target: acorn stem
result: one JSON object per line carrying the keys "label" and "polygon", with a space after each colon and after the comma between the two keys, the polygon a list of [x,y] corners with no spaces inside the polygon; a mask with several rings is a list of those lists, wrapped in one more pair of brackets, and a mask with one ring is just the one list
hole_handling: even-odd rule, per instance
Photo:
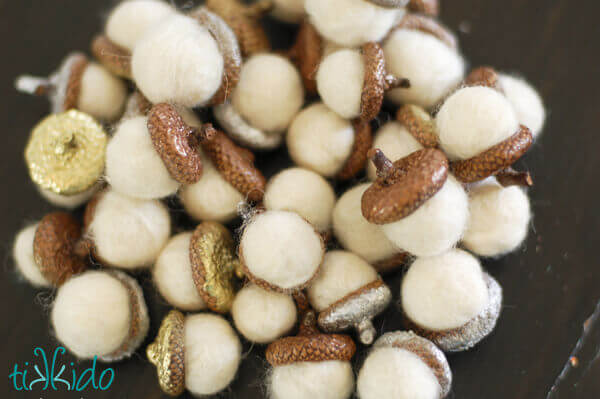
{"label": "acorn stem", "polygon": [[27,75],[22,75],[17,78],[15,82],[15,87],[18,91],[32,95],[41,96],[45,95],[51,91],[54,87],[53,83],[47,78],[44,78]]}
{"label": "acorn stem", "polygon": [[376,330],[372,323],[372,321],[368,319],[365,319],[355,326],[358,333],[360,342],[366,345],[371,345],[374,341],[376,334]]}
{"label": "acorn stem", "polygon": [[368,158],[371,159],[377,170],[377,176],[384,179],[389,176],[393,169],[393,164],[391,160],[389,160],[381,150],[372,148],[367,154]]}
{"label": "acorn stem", "polygon": [[199,143],[205,141],[213,139],[216,136],[217,132],[213,125],[210,123],[205,123],[207,124],[203,124],[200,128],[192,128],[192,132],[193,136],[197,139]]}
{"label": "acorn stem", "polygon": [[317,324],[317,320],[316,315],[314,311],[311,307],[306,294],[302,291],[294,294],[293,297],[296,303],[300,317],[300,322],[298,336],[308,336],[318,334],[319,332],[316,326]]}
{"label": "acorn stem", "polygon": [[533,180],[529,171],[521,172],[517,171],[510,167],[496,174],[496,179],[501,185],[505,187],[514,186],[529,187],[533,186]]}
{"label": "acorn stem", "polygon": [[394,89],[401,88],[407,89],[411,87],[411,84],[409,79],[396,77],[390,74],[389,74],[384,77],[384,88],[386,91]]}

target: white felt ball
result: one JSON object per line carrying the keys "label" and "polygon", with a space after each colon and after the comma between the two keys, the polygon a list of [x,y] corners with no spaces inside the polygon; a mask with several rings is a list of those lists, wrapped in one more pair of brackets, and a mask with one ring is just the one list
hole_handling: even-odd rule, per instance
{"label": "white felt ball", "polygon": [[365,65],[363,56],[358,50],[344,49],[335,52],[325,57],[320,64],[316,77],[317,89],[322,100],[326,105],[345,119],[352,119],[359,116],[361,111],[361,98],[364,84],[365,70]]}
{"label": "white felt ball", "polygon": [[166,197],[175,193],[181,185],[172,178],[163,161],[155,149],[147,127],[147,117],[139,116],[130,119],[126,119],[117,126],[116,130],[107,147],[106,154],[106,178],[114,190],[118,192],[134,198],[147,199],[156,199]]}
{"label": "white felt ball", "polygon": [[156,200],[140,200],[124,196],[113,191],[104,193],[96,206],[92,223],[90,225],[87,233],[93,240],[96,252],[101,259],[112,266],[128,269],[140,268],[150,266],[156,259],[169,238],[171,230],[170,216],[165,205]]}
{"label": "white felt ball", "polygon": [[[404,125],[395,121],[391,121],[382,126],[377,132],[373,143],[373,147],[381,150],[390,160],[395,161],[403,158],[416,151],[423,149],[423,147],[409,132]],[[373,163],[369,162],[367,169],[367,175],[370,180],[375,180],[377,177],[377,171]]]}
{"label": "white felt ball", "polygon": [[269,210],[283,210],[295,212],[307,220],[320,232],[328,232],[331,227],[332,211],[336,201],[335,193],[330,183],[317,173],[303,168],[296,167],[283,170],[272,178],[267,185],[264,196],[264,205]]}
{"label": "white felt ball", "polygon": [[177,13],[175,9],[165,2],[157,0],[131,0],[122,2],[113,9],[106,22],[105,31],[109,39],[114,43],[130,51],[132,51],[136,44],[145,33],[163,19],[171,15]]}
{"label": "white felt ball", "polygon": [[378,275],[375,269],[360,257],[350,252],[337,250],[326,253],[319,273],[307,291],[310,302],[316,311],[320,312],[326,309],[334,303],[357,290],[378,279]]}
{"label": "white felt ball", "polygon": [[472,255],[462,250],[454,249],[441,255],[427,258],[418,258],[410,267],[401,284],[401,302],[404,311],[409,318],[420,326],[429,330],[438,331],[454,329],[464,325],[482,312],[489,301],[488,290],[479,261]]}
{"label": "white felt ball", "polygon": [[436,120],[441,147],[451,160],[472,158],[517,133],[519,126],[517,116],[511,104],[504,95],[492,88],[478,86],[462,88],[447,98],[436,116]]}
{"label": "white felt ball", "polygon": [[354,389],[354,376],[350,362],[334,361],[326,361],[322,362],[300,362],[274,367],[269,377],[269,399],[308,399],[312,398],[327,399],[346,399],[350,397]]}
{"label": "white felt ball", "polygon": [[185,386],[193,395],[212,395],[225,389],[234,378],[241,360],[242,350],[240,340],[228,322],[220,316],[209,314],[199,314],[186,317],[184,329],[185,365]]}
{"label": "white felt ball", "polygon": [[398,105],[405,103],[415,104],[427,108],[432,107],[453,89],[459,85],[464,76],[465,64],[461,55],[434,36],[417,30],[398,29],[392,33],[383,46],[388,72],[399,77],[408,78],[412,86],[408,89],[394,89],[388,93],[388,98]]}
{"label": "white felt ball", "polygon": [[109,121],[113,121],[117,119],[122,115],[127,97],[127,89],[123,81],[113,75],[101,65],[94,63],[90,63],[86,67],[81,79],[81,83],[77,106],[78,109],[100,120]]}
{"label": "white felt ball", "polygon": [[380,226],[384,233],[396,246],[416,256],[433,256],[438,255],[452,248],[461,238],[464,233],[468,219],[468,198],[462,186],[453,176],[449,176],[441,190],[410,215],[396,222]]}
{"label": "white felt ball", "polygon": [[357,390],[359,399],[381,399],[385,398],[404,399],[439,399],[441,391],[440,385],[435,375],[429,366],[417,355],[407,350],[390,347],[377,347],[370,352],[359,373],[357,381]]}
{"label": "white felt ball", "polygon": [[81,193],[69,196],[57,194],[49,190],[38,187],[38,190],[43,198],[47,200],[50,203],[56,206],[68,209],[74,209],[88,202],[103,186],[102,182],[98,182],[98,183]]}
{"label": "white felt ball", "polygon": [[340,197],[334,208],[332,217],[334,233],[341,245],[348,250],[362,257],[368,262],[372,264],[389,259],[400,251],[387,238],[379,226],[369,223],[362,214],[361,207],[361,203],[362,195],[370,185],[368,182],[357,186],[349,190]]}
{"label": "white felt ball", "polygon": [[292,289],[305,284],[316,274],[323,258],[324,250],[322,240],[320,236],[311,225],[295,213],[284,211],[267,211],[256,216],[247,226],[242,235],[240,246],[244,262],[251,274],[281,289]]}
{"label": "white felt ball", "polygon": [[192,233],[188,232],[179,234],[171,238],[160,254],[153,268],[153,279],[161,295],[166,299],[168,303],[184,311],[198,311],[206,308],[206,304],[200,296],[194,283],[191,266],[189,249]]}
{"label": "white felt ball", "polygon": [[217,43],[209,31],[192,18],[181,15],[173,15],[164,20],[140,39],[134,49],[132,57],[132,72],[134,80],[141,91],[152,103],[173,102],[191,108],[206,104],[213,96],[221,85],[224,68],[224,60]]}
{"label": "white felt ball", "polygon": [[287,137],[287,144],[290,156],[295,163],[301,166],[312,170],[326,177],[333,177],[342,169],[351,153],[354,142],[354,128],[350,122],[340,117],[321,102],[308,107],[299,113],[290,126]]}
{"label": "white felt ball", "polygon": [[298,23],[302,21],[305,15],[304,4],[304,0],[274,0],[274,7],[271,15],[277,19],[284,22],[293,23]]}
{"label": "white felt ball", "polygon": [[515,109],[519,123],[525,125],[531,130],[534,137],[537,137],[543,129],[546,117],[546,111],[542,100],[538,92],[528,82],[522,79],[500,73],[499,80],[504,93]]}
{"label": "white felt ball", "polygon": [[526,237],[531,217],[530,203],[526,193],[518,186],[504,187],[493,181],[479,185],[471,190],[469,194],[470,199],[469,206],[470,213],[469,220],[462,242],[467,249],[480,256],[498,256],[512,251],[519,247]]}
{"label": "white felt ball", "polygon": [[252,126],[267,132],[277,133],[285,130],[289,125],[304,103],[304,91],[300,75],[292,63],[281,56],[269,54],[258,54],[247,60],[242,67],[239,82],[232,94],[232,104],[244,119]]}
{"label": "white felt ball", "polygon": [[404,14],[404,9],[383,8],[364,0],[305,0],[305,9],[312,23],[322,36],[345,47],[357,47],[367,42],[373,41],[377,42],[383,39],[394,25]]}
{"label": "white felt ball", "polygon": [[34,238],[37,227],[37,224],[33,224],[20,231],[17,235],[13,247],[13,256],[17,269],[24,278],[33,285],[37,287],[48,287],[52,285],[41,273],[34,259],[33,246]]}
{"label": "white felt ball", "polygon": [[291,297],[288,295],[267,291],[255,285],[250,284],[238,292],[232,306],[231,312],[236,329],[247,339],[252,342],[263,344],[269,343],[290,332],[294,326],[297,320],[297,312],[295,304]]}

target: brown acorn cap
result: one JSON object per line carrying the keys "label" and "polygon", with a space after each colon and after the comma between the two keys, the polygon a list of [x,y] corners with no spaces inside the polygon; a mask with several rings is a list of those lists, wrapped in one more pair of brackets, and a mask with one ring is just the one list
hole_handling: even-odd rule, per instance
{"label": "brown acorn cap", "polygon": [[431,116],[426,110],[416,105],[412,105],[404,105],[399,108],[396,115],[396,119],[407,128],[408,132],[425,148],[437,148],[439,145],[437,129],[434,119]]}
{"label": "brown acorn cap", "polygon": [[487,66],[484,66],[473,69],[465,79],[464,84],[466,86],[482,86],[487,87],[501,91],[501,86],[499,82],[499,76],[495,69]]}
{"label": "brown acorn cap", "polygon": [[420,358],[431,370],[437,379],[441,389],[440,398],[444,398],[449,394],[452,383],[452,373],[445,355],[435,344],[430,341],[411,332],[398,331],[384,334],[375,343],[373,348],[391,347],[404,350],[411,352]]}
{"label": "brown acorn cap", "polygon": [[266,180],[262,174],[254,165],[254,155],[248,150],[238,146],[224,133],[215,129],[211,124],[205,124],[202,128],[203,136],[210,138],[201,142],[202,148],[206,156],[208,156],[216,168],[227,181],[250,201],[258,202],[262,200],[266,184]]}
{"label": "brown acorn cap", "polygon": [[471,183],[479,181],[503,171],[508,168],[523,156],[529,149],[533,142],[533,137],[531,131],[526,127],[521,125],[518,132],[512,136],[478,155],[466,160],[455,161],[451,163],[450,168],[457,179],[464,183]]}
{"label": "brown acorn cap", "polygon": [[235,34],[223,19],[202,5],[190,13],[190,16],[195,19],[203,26],[207,28],[217,43],[220,51],[224,59],[224,72],[222,82],[220,87],[211,100],[209,105],[213,106],[225,103],[236,86],[239,80],[242,62],[242,58],[240,48]]}
{"label": "brown acorn cap", "polygon": [[378,149],[370,149],[369,156],[377,168],[378,178],[363,194],[361,205],[363,216],[370,222],[376,224],[386,224],[395,222],[410,215],[440,190],[446,182],[448,175],[448,161],[444,153],[436,149],[424,149],[413,153],[393,163]]}
{"label": "brown acorn cap", "polygon": [[382,280],[377,279],[340,299],[326,309],[319,313],[318,324],[325,332],[337,332],[345,330],[352,327],[356,328],[359,335],[359,341],[365,345],[369,345],[373,342],[376,335],[376,331],[372,324],[371,320],[383,311],[390,304],[392,297],[391,292]]}
{"label": "brown acorn cap", "polygon": [[531,175],[528,171],[526,172],[520,172],[515,170],[511,167],[503,170],[496,174],[495,176],[497,180],[503,187],[516,186],[525,187],[529,187],[533,186],[533,180]]}
{"label": "brown acorn cap", "polygon": [[368,122],[361,122],[357,120],[353,122],[355,134],[353,146],[350,155],[341,170],[336,177],[341,180],[349,180],[353,178],[365,168],[368,159],[367,154],[373,143],[372,131]]}
{"label": "brown acorn cap", "polygon": [[361,107],[359,119],[363,122],[367,123],[376,118],[380,111],[384,100],[384,95],[386,91],[397,88],[410,88],[410,83],[408,79],[397,78],[387,73],[385,59],[383,50],[379,44],[374,42],[370,42],[362,45],[362,53],[365,65],[365,70],[364,81],[361,99]]}
{"label": "brown acorn cap", "polygon": [[436,344],[439,348],[446,352],[457,352],[467,350],[473,347],[492,332],[495,327],[501,311],[502,299],[502,288],[495,279],[488,274],[484,272],[484,279],[488,287],[489,301],[486,307],[481,313],[461,327],[449,330],[441,331],[431,331],[417,324],[404,313],[404,323],[406,327],[412,330]]}
{"label": "brown acorn cap", "polygon": [[409,0],[366,0],[369,2],[378,6],[386,8],[400,8],[404,7],[408,4]]}
{"label": "brown acorn cap", "polygon": [[33,251],[35,263],[44,277],[55,286],[61,285],[73,275],[85,271],[87,267],[87,255],[89,251],[82,240],[82,230],[80,224],[72,215],[62,212],[56,212],[45,215],[39,223],[34,236]]}
{"label": "brown acorn cap", "polygon": [[224,226],[215,222],[204,222],[197,227],[191,239],[189,253],[194,283],[199,294],[211,310],[220,313],[228,313],[235,297],[235,275],[239,265],[234,241],[228,229]]}
{"label": "brown acorn cap", "polygon": [[398,24],[392,30],[401,29],[417,30],[434,36],[451,48],[456,50],[458,47],[457,40],[453,33],[450,31],[438,21],[436,19],[423,15],[407,13]]}
{"label": "brown acorn cap", "polygon": [[201,178],[203,169],[201,153],[198,149],[199,142],[209,138],[210,131],[195,128],[188,125],[173,105],[166,103],[161,103],[152,107],[148,115],[147,126],[155,149],[162,159],[172,178],[183,184],[194,184]]}
{"label": "brown acorn cap", "polygon": [[177,310],[173,310],[162,320],[158,334],[154,342],[147,347],[147,358],[157,369],[157,375],[161,389],[167,394],[171,396],[179,396],[185,391],[185,351],[184,330],[185,318],[183,314]]}
{"label": "brown acorn cap", "polygon": [[317,93],[316,74],[323,55],[323,40],[312,24],[307,20],[302,22],[297,34],[295,43],[288,53],[288,57],[298,68],[307,94],[314,95]]}
{"label": "brown acorn cap", "polygon": [[260,52],[268,52],[272,49],[267,36],[260,22],[260,18],[271,10],[274,4],[272,0],[260,0],[249,5],[243,3],[239,0],[208,0],[204,3],[210,10],[221,17],[231,28],[234,32],[239,42],[243,57],[247,57]]}
{"label": "brown acorn cap", "polygon": [[106,35],[97,35],[93,40],[91,46],[91,52],[98,61],[112,73],[120,77],[128,79],[132,79],[131,62],[131,55],[130,51],[114,43]]}
{"label": "brown acorn cap", "polygon": [[406,265],[410,261],[411,257],[410,253],[404,252],[399,252],[391,257],[377,262],[372,265],[378,272],[383,274],[394,271],[399,268]]}
{"label": "brown acorn cap", "polygon": [[408,7],[409,11],[417,13],[420,13],[436,17],[439,15],[439,0],[410,0]]}

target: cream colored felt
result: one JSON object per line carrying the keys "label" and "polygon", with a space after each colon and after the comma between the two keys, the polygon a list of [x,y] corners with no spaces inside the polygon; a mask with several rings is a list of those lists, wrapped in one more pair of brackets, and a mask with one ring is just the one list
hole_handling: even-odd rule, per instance
{"label": "cream colored felt", "polygon": [[17,269],[21,276],[23,276],[28,282],[37,287],[48,287],[52,285],[41,273],[34,259],[33,245],[35,234],[38,224],[36,223],[25,228],[18,233],[14,242],[12,255]]}
{"label": "cream colored felt", "polygon": [[499,79],[500,84],[504,93],[515,109],[519,122],[529,128],[535,138],[542,132],[546,117],[546,111],[541,97],[534,87],[529,84],[526,80],[516,77],[504,74],[500,74]]}
{"label": "cream colored felt", "polygon": [[99,181],[98,183],[93,186],[89,189],[79,194],[69,196],[57,194],[49,190],[43,189],[38,186],[38,190],[41,196],[50,203],[58,207],[69,209],[74,209],[86,203],[103,187],[103,183]]}
{"label": "cream colored felt", "polygon": [[77,104],[77,108],[97,119],[109,122],[114,121],[120,117],[124,111],[125,103],[127,99],[127,89],[123,81],[113,75],[106,69],[102,66],[96,63],[89,63],[85,69],[81,79],[81,84]]}
{"label": "cream colored felt", "polygon": [[270,373],[268,386],[270,399],[306,399],[310,398],[329,399],[346,399],[350,397],[354,389],[354,376],[350,362],[334,361],[325,361],[323,362],[301,362],[275,367]]}

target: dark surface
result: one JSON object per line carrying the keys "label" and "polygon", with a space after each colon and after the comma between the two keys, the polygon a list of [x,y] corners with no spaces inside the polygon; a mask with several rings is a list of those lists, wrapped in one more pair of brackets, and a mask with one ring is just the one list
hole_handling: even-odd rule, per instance
{"label": "dark surface", "polygon": [[[497,1],[449,0],[443,3],[443,19],[453,29],[463,28],[459,35],[464,53],[473,65],[490,64],[507,71],[519,71],[537,86],[545,99],[550,114],[546,131],[522,164],[531,169],[536,184],[531,193],[535,216],[532,231],[523,249],[498,261],[484,261],[485,265],[504,287],[505,302],[501,319],[494,334],[472,351],[449,356],[455,379],[451,397],[467,399],[545,398],[583,332],[583,323],[592,313],[600,296],[600,263],[598,259],[600,240],[599,136],[600,82],[598,76],[600,42],[599,3],[593,0],[513,0]],[[156,381],[154,368],[146,361],[142,348],[131,360],[116,365],[115,382],[109,391],[101,393],[87,391],[80,393],[14,392],[7,378],[15,362],[33,361],[33,347],[40,346],[50,353],[57,344],[48,331],[48,307],[53,293],[36,291],[20,281],[14,272],[10,251],[14,234],[27,223],[36,220],[52,208],[41,199],[28,179],[22,155],[29,130],[49,110],[46,101],[16,94],[12,85],[17,74],[25,72],[44,74],[52,70],[68,51],[80,49],[87,50],[90,39],[99,28],[112,1],[54,0],[50,1],[0,0],[0,55],[0,117],[2,136],[0,181],[3,191],[0,237],[4,270],[0,285],[0,369],[5,373],[0,386],[0,398],[163,398]],[[235,382],[223,398],[263,398],[263,378],[266,370],[262,347],[246,345],[247,357]],[[583,362],[557,389],[557,398],[600,398],[600,367],[597,361],[589,367]],[[157,296],[147,275],[140,277],[152,313],[151,339],[168,307]],[[400,328],[397,312],[392,308],[377,321],[383,332]],[[269,29],[280,44],[286,43],[290,36],[282,26],[271,25]],[[581,359],[597,356],[599,329],[590,332],[594,342]],[[259,163],[268,171],[286,161],[285,154],[280,153],[267,162]],[[79,374],[90,364],[82,363],[74,366]],[[398,290],[398,276],[391,283],[394,292]]]}

